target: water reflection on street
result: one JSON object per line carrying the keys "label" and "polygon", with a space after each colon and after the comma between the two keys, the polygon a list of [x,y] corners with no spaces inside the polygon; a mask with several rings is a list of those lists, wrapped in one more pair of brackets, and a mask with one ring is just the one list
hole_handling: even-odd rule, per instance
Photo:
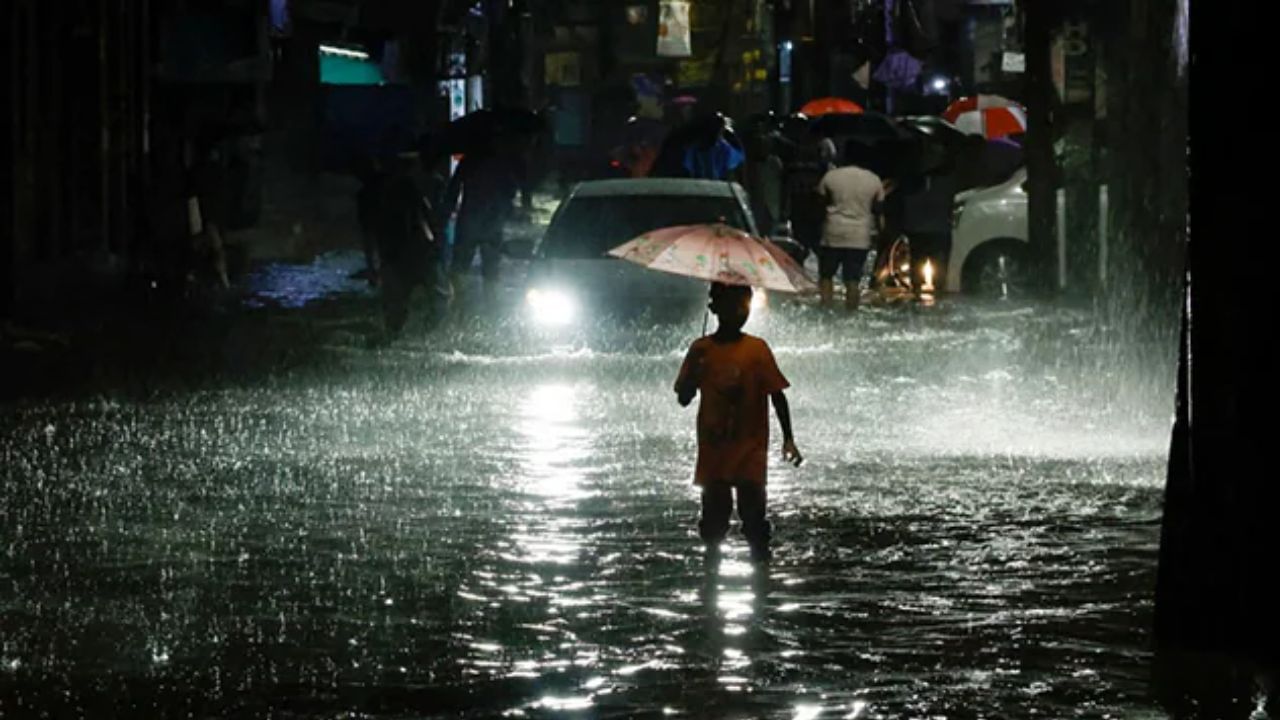
{"label": "water reflection on street", "polygon": [[677,407],[669,384],[697,325],[613,327],[606,323],[553,336],[506,321],[415,334],[380,350],[340,332],[321,339],[310,365],[198,391],[174,388],[142,398],[112,394],[12,406],[0,430],[0,715],[18,717],[30,707],[65,713],[112,698],[137,716],[618,717],[889,718],[936,717],[1155,717],[1146,698],[1146,663],[1173,361],[1158,349],[1135,347],[1075,310],[944,301],[926,312],[872,307],[853,318],[822,318],[810,308],[782,308],[756,321],[790,379],[797,438],[809,461],[799,470],[772,464],[770,498],[779,538],[773,563],[753,566],[735,533],[719,558],[707,558],[694,531],[693,411]]}

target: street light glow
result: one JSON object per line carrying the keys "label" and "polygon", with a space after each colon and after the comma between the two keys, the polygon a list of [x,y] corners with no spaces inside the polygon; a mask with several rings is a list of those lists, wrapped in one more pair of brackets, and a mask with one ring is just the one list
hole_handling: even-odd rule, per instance
{"label": "street light glow", "polygon": [[322,53],[363,60],[367,60],[370,56],[366,52],[322,44],[318,47]]}

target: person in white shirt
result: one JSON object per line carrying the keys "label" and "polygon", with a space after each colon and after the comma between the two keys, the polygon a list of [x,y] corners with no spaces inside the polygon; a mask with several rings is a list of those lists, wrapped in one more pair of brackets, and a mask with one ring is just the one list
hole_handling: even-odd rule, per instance
{"label": "person in white shirt", "polygon": [[846,289],[846,307],[851,310],[856,309],[860,299],[860,284],[864,262],[872,246],[874,232],[880,228],[880,208],[885,196],[885,189],[880,177],[871,171],[851,164],[828,171],[821,180],[817,189],[827,205],[819,254],[820,296],[823,305],[830,305],[834,295],[834,277],[839,269]]}

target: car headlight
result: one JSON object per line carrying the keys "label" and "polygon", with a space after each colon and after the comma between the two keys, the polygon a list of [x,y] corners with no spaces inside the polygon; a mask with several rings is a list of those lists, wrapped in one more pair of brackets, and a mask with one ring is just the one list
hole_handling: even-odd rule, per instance
{"label": "car headlight", "polygon": [[526,302],[535,321],[540,324],[557,326],[569,324],[577,317],[578,307],[576,302],[572,296],[562,290],[533,288],[529,290],[526,296]]}

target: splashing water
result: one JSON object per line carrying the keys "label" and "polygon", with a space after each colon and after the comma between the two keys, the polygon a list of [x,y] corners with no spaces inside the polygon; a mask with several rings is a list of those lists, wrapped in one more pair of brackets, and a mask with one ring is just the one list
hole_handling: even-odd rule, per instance
{"label": "splashing water", "polygon": [[512,320],[446,329],[373,351],[339,333],[320,338],[308,366],[196,390],[177,388],[137,399],[30,402],[12,407],[0,430],[0,576],[4,594],[0,614],[0,715],[17,716],[19,707],[65,709],[127,697],[141,715],[427,715],[478,717],[705,715],[795,718],[1142,716],[1160,497],[1171,398],[1172,357],[1131,349],[1071,310],[943,303],[927,313],[869,308],[854,318],[826,318],[806,308],[779,308],[748,328],[768,339],[790,381],[797,438],[809,461],[800,469],[771,466],[770,503],[779,538],[772,565],[755,567],[734,535],[719,561],[707,561],[694,531],[693,411],[677,407],[669,386],[696,325],[614,327],[604,320],[549,336]]}

